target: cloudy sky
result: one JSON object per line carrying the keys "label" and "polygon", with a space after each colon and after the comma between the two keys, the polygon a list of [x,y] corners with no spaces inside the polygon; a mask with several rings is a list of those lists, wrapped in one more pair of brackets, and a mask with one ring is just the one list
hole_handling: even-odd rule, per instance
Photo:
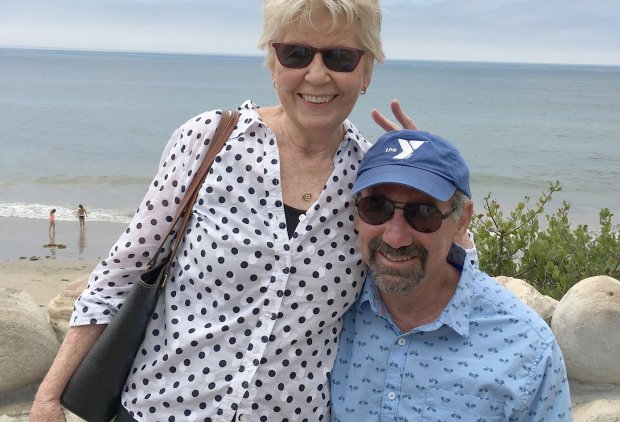
{"label": "cloudy sky", "polygon": [[[620,0],[383,0],[383,40],[388,59],[401,59],[594,64],[620,65]],[[262,0],[0,0],[0,47],[40,47],[107,50],[242,54],[262,54],[255,47],[261,28]]]}

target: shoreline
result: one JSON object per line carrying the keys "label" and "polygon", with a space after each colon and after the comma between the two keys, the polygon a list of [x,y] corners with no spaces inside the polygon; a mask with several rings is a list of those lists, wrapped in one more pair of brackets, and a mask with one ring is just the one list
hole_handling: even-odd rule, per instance
{"label": "shoreline", "polygon": [[[53,241],[48,231],[48,220],[10,217],[0,217],[0,288],[16,289],[28,293],[41,308],[46,308],[51,300],[61,292],[67,284],[90,273],[103,258],[108,256],[109,251],[127,226],[123,223],[91,222],[87,220],[85,230],[81,231],[78,221],[56,221],[56,232]],[[50,242],[65,247],[49,247]]]}
{"label": "shoreline", "polygon": [[[0,261],[39,260],[51,260],[84,261],[101,260],[108,255],[109,251],[126,228],[127,224],[110,222],[86,221],[86,226],[84,230],[80,230],[79,221],[56,221],[56,228],[54,236],[49,231],[49,222],[45,219],[39,219],[8,217],[0,217]],[[59,245],[51,248],[50,244]]]}

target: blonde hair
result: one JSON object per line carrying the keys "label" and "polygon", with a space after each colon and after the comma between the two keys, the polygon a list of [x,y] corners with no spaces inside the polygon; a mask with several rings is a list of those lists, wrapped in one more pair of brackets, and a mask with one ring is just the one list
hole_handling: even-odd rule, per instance
{"label": "blonde hair", "polygon": [[272,42],[278,40],[289,25],[295,22],[313,26],[312,17],[316,13],[326,10],[331,14],[333,22],[332,31],[338,22],[346,21],[346,29],[356,24],[360,27],[359,39],[363,46],[370,54],[365,55],[369,65],[372,66],[374,60],[382,64],[385,57],[380,36],[381,24],[381,11],[379,0],[264,0],[264,11],[263,29],[258,44],[259,48],[267,51],[266,64],[271,71],[274,67],[274,51],[270,48]]}

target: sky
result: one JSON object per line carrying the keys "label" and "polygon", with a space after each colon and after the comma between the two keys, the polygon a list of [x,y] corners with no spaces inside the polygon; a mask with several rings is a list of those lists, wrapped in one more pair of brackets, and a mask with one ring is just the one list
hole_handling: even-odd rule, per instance
{"label": "sky", "polygon": [[[382,0],[383,18],[382,36],[387,59],[586,64],[620,65],[620,0]],[[263,1],[259,0],[0,0],[0,46],[73,49],[262,55],[255,46],[261,30]]]}

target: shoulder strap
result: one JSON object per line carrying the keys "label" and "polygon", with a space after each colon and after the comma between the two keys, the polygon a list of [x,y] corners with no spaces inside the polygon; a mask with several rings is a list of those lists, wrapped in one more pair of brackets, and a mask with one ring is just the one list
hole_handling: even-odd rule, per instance
{"label": "shoulder strap", "polygon": [[220,151],[230,136],[239,118],[239,112],[236,110],[223,110],[221,119],[213,137],[212,142],[207,155],[193,178],[181,202],[168,231],[156,253],[151,259],[147,265],[147,269],[154,267],[157,263],[158,258],[164,247],[168,238],[174,233],[178,221],[182,216],[181,223],[176,232],[174,245],[167,257],[167,261],[164,271],[166,276],[161,278],[164,286],[167,274],[182,238],[182,234],[186,226],[191,214],[191,210],[197,198],[201,186],[216,156]]}

